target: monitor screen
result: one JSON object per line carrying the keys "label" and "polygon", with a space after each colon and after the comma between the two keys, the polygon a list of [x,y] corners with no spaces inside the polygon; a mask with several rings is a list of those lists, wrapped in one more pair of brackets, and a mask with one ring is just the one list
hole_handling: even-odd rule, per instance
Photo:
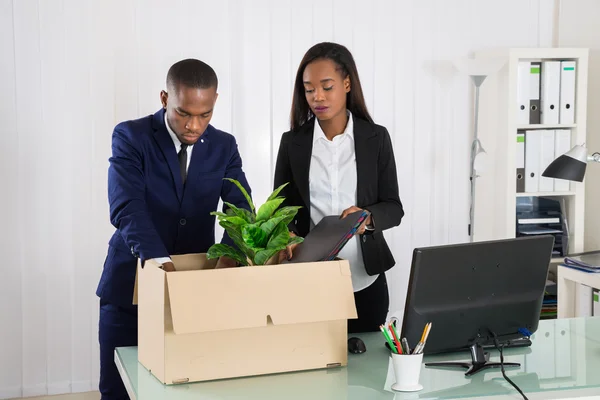
{"label": "monitor screen", "polygon": [[417,343],[420,339],[425,325],[431,321],[432,326],[423,353],[428,354],[467,350],[473,346],[493,343],[492,331],[501,341],[522,337],[522,327],[532,333],[537,330],[554,240],[552,235],[539,236],[419,248],[414,249],[401,337],[406,337],[410,343]]}

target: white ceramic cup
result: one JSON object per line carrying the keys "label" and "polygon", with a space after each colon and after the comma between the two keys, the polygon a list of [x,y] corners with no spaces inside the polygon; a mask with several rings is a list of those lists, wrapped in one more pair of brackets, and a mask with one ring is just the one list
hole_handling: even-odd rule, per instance
{"label": "white ceramic cup", "polygon": [[423,353],[417,354],[401,354],[391,353],[392,361],[396,383],[391,386],[392,390],[403,392],[412,392],[422,390],[423,386],[419,382],[423,359]]}

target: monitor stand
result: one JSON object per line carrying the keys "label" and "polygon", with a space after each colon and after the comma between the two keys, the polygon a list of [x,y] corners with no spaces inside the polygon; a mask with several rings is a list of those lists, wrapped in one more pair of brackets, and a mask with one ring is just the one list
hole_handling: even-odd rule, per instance
{"label": "monitor stand", "polygon": [[[502,363],[496,362],[489,362],[489,353],[484,352],[483,348],[479,343],[471,345],[470,350],[472,362],[440,362],[426,363],[425,365],[429,367],[449,367],[447,368],[457,367],[467,369],[465,376],[471,376],[483,370],[491,368],[500,368]],[[504,367],[520,367],[520,363],[504,362]]]}

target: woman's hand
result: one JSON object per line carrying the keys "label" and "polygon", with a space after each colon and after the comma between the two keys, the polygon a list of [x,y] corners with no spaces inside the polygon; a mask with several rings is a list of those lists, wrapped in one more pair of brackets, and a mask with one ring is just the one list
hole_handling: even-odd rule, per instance
{"label": "woman's hand", "polygon": [[[364,210],[355,206],[351,206],[343,211],[340,217],[342,219],[355,212],[361,211],[365,211]],[[371,225],[371,215],[369,215],[357,230],[356,233],[360,235],[364,234],[367,225]]]}
{"label": "woman's hand", "polygon": [[226,256],[220,256],[218,260],[215,269],[227,268],[231,268],[238,267],[238,262],[231,258]]}
{"label": "woman's hand", "polygon": [[[289,260],[292,258],[294,249],[298,246],[298,243],[296,243],[291,245],[287,246],[285,250],[280,251],[279,256],[279,263],[280,263],[285,260]],[[290,237],[294,237],[298,236],[293,233],[294,232],[289,232]]]}

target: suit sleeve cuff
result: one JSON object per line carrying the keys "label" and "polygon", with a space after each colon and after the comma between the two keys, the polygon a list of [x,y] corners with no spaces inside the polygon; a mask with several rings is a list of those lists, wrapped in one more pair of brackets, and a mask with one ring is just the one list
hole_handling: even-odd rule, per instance
{"label": "suit sleeve cuff", "polygon": [[173,261],[169,258],[171,257],[161,257],[157,258],[151,259],[152,260],[159,264],[163,264],[167,262],[171,262]]}

